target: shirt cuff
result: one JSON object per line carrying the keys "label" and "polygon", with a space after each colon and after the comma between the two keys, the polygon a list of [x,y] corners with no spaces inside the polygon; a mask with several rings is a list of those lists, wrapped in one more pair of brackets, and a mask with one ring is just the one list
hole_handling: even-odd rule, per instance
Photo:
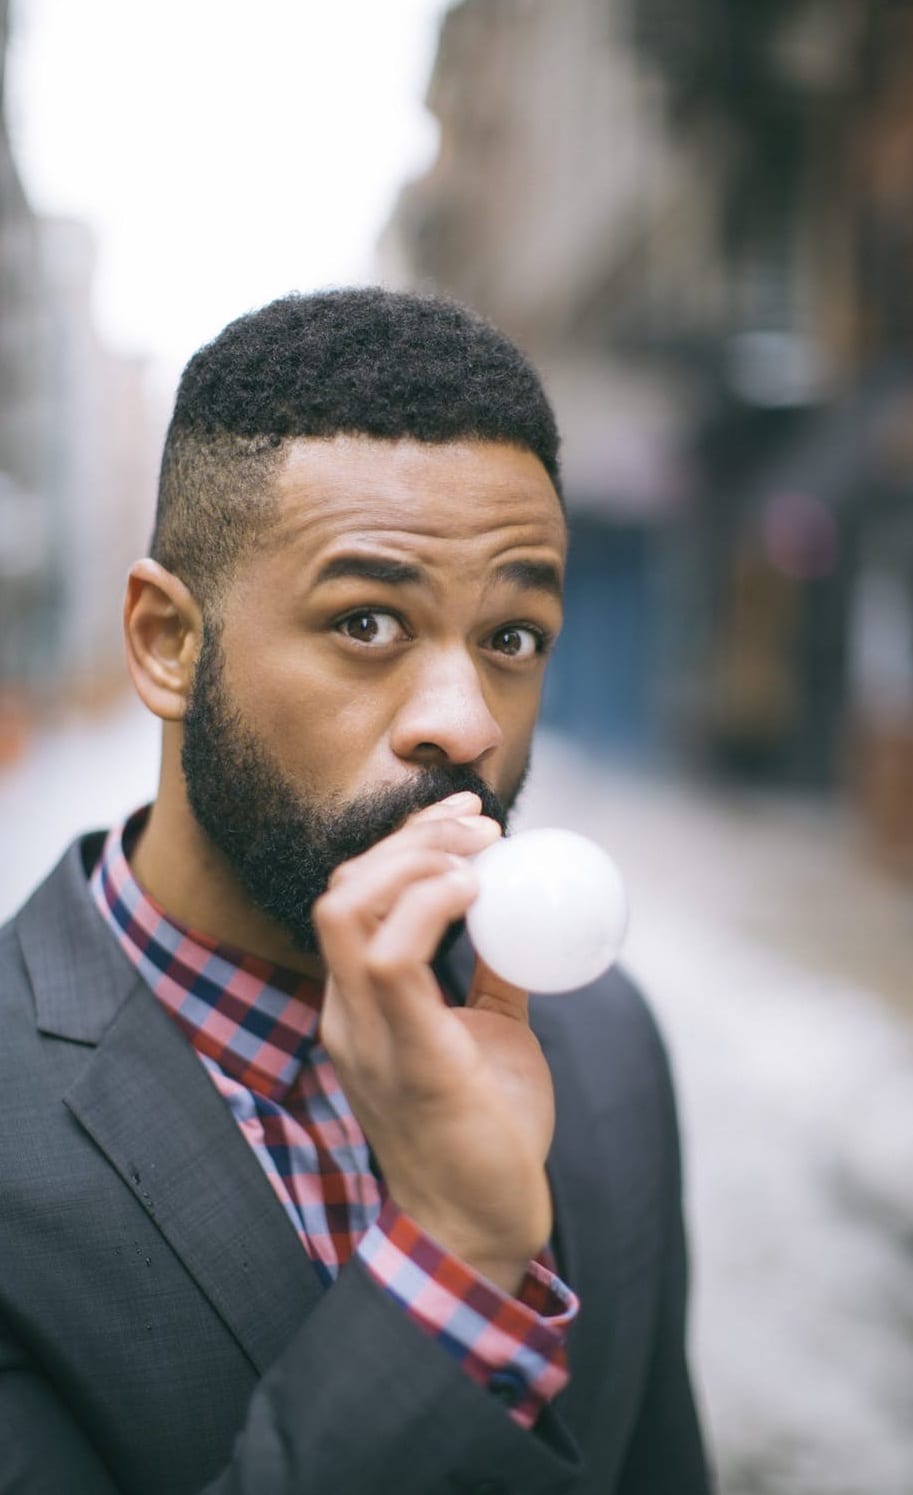
{"label": "shirt cuff", "polygon": [[388,1198],[378,1218],[361,1239],[355,1252],[371,1276],[404,1310],[407,1315],[459,1362],[466,1374],[496,1397],[522,1427],[531,1428],[544,1408],[568,1383],[565,1335],[579,1308],[577,1298],[555,1273],[536,1261],[530,1263],[516,1297],[511,1297],[440,1246]]}

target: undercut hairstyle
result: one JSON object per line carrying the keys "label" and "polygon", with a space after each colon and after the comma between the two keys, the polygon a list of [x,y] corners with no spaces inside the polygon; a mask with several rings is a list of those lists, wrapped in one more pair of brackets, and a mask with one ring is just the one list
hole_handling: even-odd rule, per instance
{"label": "undercut hairstyle", "polygon": [[473,439],[516,445],[539,458],[561,501],[557,424],[538,375],[516,346],[488,322],[452,300],[360,287],[308,295],[291,294],[234,321],[190,359],[181,379],[164,447],[151,555],[186,584],[207,616],[217,611],[220,595],[246,553],[266,538],[280,508],[272,483],[292,439],[353,434],[392,441],[406,437],[431,444]]}

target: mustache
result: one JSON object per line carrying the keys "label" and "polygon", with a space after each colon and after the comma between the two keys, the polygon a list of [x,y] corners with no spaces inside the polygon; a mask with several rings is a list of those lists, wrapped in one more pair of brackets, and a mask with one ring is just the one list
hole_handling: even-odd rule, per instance
{"label": "mustache", "polygon": [[459,792],[472,792],[481,799],[482,813],[493,819],[506,831],[508,823],[508,809],[501,797],[470,768],[459,765],[429,765],[416,771],[412,777],[400,784],[382,787],[359,799],[356,805],[344,808],[334,824],[334,837],[342,841],[348,857],[357,856],[400,828],[411,815]]}

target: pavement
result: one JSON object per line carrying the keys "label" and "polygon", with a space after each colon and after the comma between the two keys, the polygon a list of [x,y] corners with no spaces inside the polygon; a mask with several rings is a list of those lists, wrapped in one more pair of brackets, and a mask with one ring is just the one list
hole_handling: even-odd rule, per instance
{"label": "pavement", "polygon": [[[516,824],[558,824],[581,830],[607,847],[624,871],[633,913],[624,961],[648,994],[666,1037],[677,1081],[686,1163],[686,1196],[694,1285],[690,1351],[723,1495],[913,1495],[913,934],[913,895],[867,860],[857,825],[845,811],[819,802],[717,793],[606,766],[555,736],[543,736]],[[156,727],[138,708],[124,704],[107,716],[63,720],[37,740],[29,757],[0,776],[0,918],[11,912],[73,834],[124,813],[154,793],[157,759]]]}

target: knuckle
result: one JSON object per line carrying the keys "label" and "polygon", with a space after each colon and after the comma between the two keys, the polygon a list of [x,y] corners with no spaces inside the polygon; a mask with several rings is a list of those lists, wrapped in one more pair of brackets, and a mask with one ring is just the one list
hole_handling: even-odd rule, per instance
{"label": "knuckle", "polygon": [[451,845],[456,827],[453,820],[439,819],[426,822],[421,826],[423,844],[428,850],[437,851],[445,851]]}
{"label": "knuckle", "polygon": [[394,986],[403,980],[410,967],[410,961],[401,952],[380,947],[370,949],[365,956],[365,965],[367,973],[371,979],[383,986]]}
{"label": "knuckle", "polygon": [[312,916],[316,926],[319,930],[331,932],[345,923],[347,908],[346,902],[341,898],[338,889],[327,891],[318,897],[312,908]]}
{"label": "knuckle", "polygon": [[363,1046],[346,1055],[346,1060],[340,1064],[340,1075],[348,1081],[351,1088],[357,1089],[359,1094],[366,1095],[377,1089],[383,1084],[384,1066],[371,1051]]}
{"label": "knuckle", "polygon": [[325,1012],[320,1025],[320,1041],[333,1060],[342,1059],[344,1048],[345,1032],[342,1024],[331,1012]]}
{"label": "knuckle", "polygon": [[352,878],[354,867],[354,859],[340,863],[332,870],[327,883],[328,890],[335,890],[348,884]]}
{"label": "knuckle", "polygon": [[450,872],[460,865],[463,860],[445,846],[422,849],[420,860],[417,864],[417,871],[424,876],[432,877]]}

